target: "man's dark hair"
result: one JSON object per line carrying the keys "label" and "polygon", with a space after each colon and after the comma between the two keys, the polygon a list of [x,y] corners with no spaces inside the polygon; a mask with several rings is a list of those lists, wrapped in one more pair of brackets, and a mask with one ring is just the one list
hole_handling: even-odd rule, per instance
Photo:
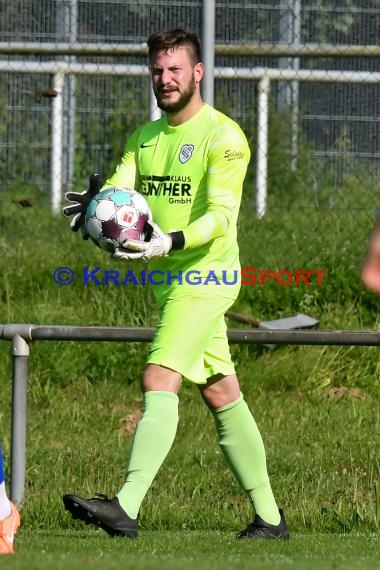
{"label": "man's dark hair", "polygon": [[160,31],[155,33],[150,36],[147,41],[149,61],[151,61],[158,52],[163,51],[167,52],[167,51],[181,47],[187,48],[192,59],[194,65],[201,62],[201,48],[199,38],[194,32],[179,28]]}

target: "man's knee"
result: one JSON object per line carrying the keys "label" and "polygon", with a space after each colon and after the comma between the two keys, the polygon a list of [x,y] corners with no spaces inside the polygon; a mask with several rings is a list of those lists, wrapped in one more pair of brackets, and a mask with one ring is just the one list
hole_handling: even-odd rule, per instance
{"label": "man's knee", "polygon": [[236,375],[224,376],[220,375],[209,379],[206,385],[200,385],[199,388],[203,399],[208,407],[214,409],[220,408],[236,401],[240,396],[240,386]]}
{"label": "man's knee", "polygon": [[144,372],[141,382],[141,388],[143,392],[152,391],[166,391],[176,393],[178,392],[182,379],[181,375],[175,371],[156,364],[148,364]]}

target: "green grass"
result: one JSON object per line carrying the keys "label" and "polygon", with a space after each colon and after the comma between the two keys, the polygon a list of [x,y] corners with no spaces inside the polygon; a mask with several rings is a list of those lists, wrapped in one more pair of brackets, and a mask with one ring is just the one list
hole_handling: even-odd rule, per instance
{"label": "green grass", "polygon": [[[284,507],[290,527],[297,532],[376,532],[379,512],[374,488],[379,479],[378,448],[378,434],[380,423],[379,407],[370,397],[360,391],[360,399],[349,393],[340,397],[329,396],[327,392],[320,396],[312,396],[278,393],[266,389],[264,380],[242,374],[242,389],[264,436],[273,488],[280,504]],[[29,427],[27,484],[23,516],[26,527],[45,529],[56,528],[72,528],[72,522],[63,509],[61,497],[66,491],[87,495],[96,492],[114,493],[123,482],[127,455],[132,439],[133,427],[141,408],[141,400],[134,386],[129,390],[116,383],[104,381],[93,384],[72,385],[61,389],[52,384],[42,387],[32,375],[29,403]],[[180,422],[175,443],[145,500],[141,513],[141,528],[145,530],[238,530],[253,517],[247,499],[238,487],[219,452],[211,416],[192,387],[185,385],[181,391]]]}
{"label": "green grass", "polygon": [[[141,536],[136,542],[112,540],[72,520],[63,509],[61,497],[64,492],[113,494],[123,482],[134,427],[142,406],[138,383],[149,347],[143,343],[40,342],[31,343],[29,363],[26,495],[22,507],[23,526],[17,538],[18,556],[6,558],[7,567],[68,567],[111,568],[129,563],[135,568],[283,568],[377,568],[379,564],[380,490],[380,366],[378,347],[283,346],[270,351],[254,345],[235,345],[231,348],[246,399],[264,436],[272,485],[279,504],[284,508],[293,538],[288,544],[236,542],[233,535],[253,517],[249,504],[224,463],[216,441],[212,418],[193,386],[184,383],[180,393],[180,422],[176,441],[145,500],[141,512]],[[327,269],[328,276],[322,285],[282,287],[270,282],[263,286],[243,287],[234,310],[267,320],[304,312],[320,320],[322,329],[378,329],[380,299],[364,290],[359,279],[360,266],[371,225],[371,213],[377,190],[371,194],[351,180],[346,194],[334,196],[334,209],[319,196],[313,208],[302,194],[279,207],[276,195],[266,219],[257,221],[246,198],[239,223],[242,264],[264,269]],[[106,254],[68,231],[66,219],[51,216],[42,197],[33,208],[22,209],[5,194],[0,202],[0,322],[73,325],[156,326],[157,313],[151,290],[141,287],[85,286],[78,279],[70,286],[60,287],[51,279],[54,268],[65,265],[80,273],[86,267],[116,268]],[[0,432],[9,471],[11,398],[11,357],[9,341],[0,342],[2,402],[0,412]]]}
{"label": "green grass", "polygon": [[111,539],[97,532],[63,531],[54,533],[30,532],[21,532],[18,541],[18,552],[16,556],[6,558],[6,568],[18,570],[49,570],[53,567],[57,570],[81,570],[85,567],[92,570],[115,569],[122,567],[133,568],[137,570],[226,570],[279,570],[289,568],[296,570],[377,570],[380,566],[379,554],[380,540],[376,535],[310,535],[295,534],[289,542],[263,542],[259,543],[236,541],[230,533],[186,531],[172,532],[165,531],[147,532],[136,540]]}

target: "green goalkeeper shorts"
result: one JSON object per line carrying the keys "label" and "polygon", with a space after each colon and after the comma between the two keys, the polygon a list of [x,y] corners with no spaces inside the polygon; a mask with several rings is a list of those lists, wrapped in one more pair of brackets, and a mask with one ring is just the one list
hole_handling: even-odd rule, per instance
{"label": "green goalkeeper shorts", "polygon": [[[231,358],[224,315],[234,302],[238,293],[239,286],[226,288],[217,295],[209,295],[206,291],[196,290],[188,291],[179,287],[173,289],[162,303],[160,309],[160,321],[153,341],[148,359],[148,363],[160,365],[178,372],[186,379],[198,384],[206,383],[207,379],[217,374],[230,375],[236,372]],[[222,292],[227,292],[225,297]]]}

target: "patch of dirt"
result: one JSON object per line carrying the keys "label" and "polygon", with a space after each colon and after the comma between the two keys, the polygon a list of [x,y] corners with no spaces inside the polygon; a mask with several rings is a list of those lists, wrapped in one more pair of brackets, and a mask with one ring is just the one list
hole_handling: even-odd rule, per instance
{"label": "patch of dirt", "polygon": [[327,392],[327,397],[331,399],[339,399],[345,397],[352,399],[362,400],[366,400],[370,397],[358,388],[336,387],[331,387]]}
{"label": "patch of dirt", "polygon": [[119,422],[119,427],[116,432],[120,435],[125,435],[129,436],[134,434],[138,421],[141,419],[142,413],[140,409],[136,409],[126,416],[121,418]]}

